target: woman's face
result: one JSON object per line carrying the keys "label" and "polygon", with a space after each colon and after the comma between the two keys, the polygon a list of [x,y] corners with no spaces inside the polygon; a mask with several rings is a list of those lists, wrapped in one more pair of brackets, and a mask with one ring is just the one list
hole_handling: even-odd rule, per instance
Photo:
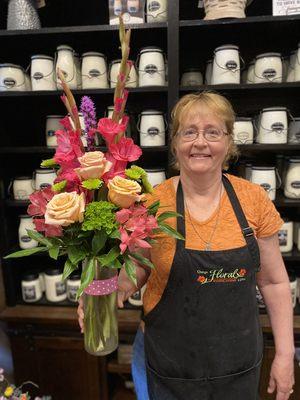
{"label": "woman's face", "polygon": [[[177,158],[181,171],[187,173],[195,173],[199,174],[216,172],[219,173],[222,169],[222,165],[227,153],[229,144],[228,135],[222,135],[220,140],[216,142],[211,142],[206,140],[203,135],[203,130],[210,128],[215,128],[226,133],[226,127],[224,121],[214,114],[208,107],[196,105],[183,117],[177,135],[174,139]],[[197,139],[186,143],[179,132],[185,132],[189,129],[195,130],[200,133]]]}

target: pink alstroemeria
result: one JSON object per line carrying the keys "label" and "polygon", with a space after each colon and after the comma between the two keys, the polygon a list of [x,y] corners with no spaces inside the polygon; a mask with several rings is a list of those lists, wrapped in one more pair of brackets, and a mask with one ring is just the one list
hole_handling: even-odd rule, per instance
{"label": "pink alstroemeria", "polygon": [[147,236],[146,234],[139,230],[137,230],[133,232],[129,235],[127,231],[121,227],[119,229],[121,240],[120,248],[121,252],[122,255],[126,250],[128,248],[130,252],[134,252],[141,248],[151,248],[151,245],[145,240],[144,240]]}
{"label": "pink alstroemeria", "polygon": [[132,214],[132,210],[131,212],[130,208],[125,208],[127,209],[121,209],[120,211],[116,212],[115,217],[117,222],[121,224],[123,224],[128,221],[128,220]]}
{"label": "pink alstroemeria", "polygon": [[45,214],[46,210],[46,206],[50,200],[51,200],[55,193],[52,191],[50,187],[46,188],[35,192],[29,196],[29,199],[31,203],[28,207],[27,211],[29,215],[34,216],[42,216]]}
{"label": "pink alstroemeria", "polygon": [[101,118],[98,123],[97,129],[105,140],[108,146],[112,143],[117,135],[126,131],[127,123],[126,125],[126,120],[122,120],[120,124],[119,124],[115,122],[110,118]]}
{"label": "pink alstroemeria", "polygon": [[109,150],[115,159],[120,161],[129,162],[135,161],[142,155],[142,151],[140,147],[134,144],[133,139],[129,138],[122,137],[119,142],[115,144],[113,143],[109,146]]}
{"label": "pink alstroemeria", "polygon": [[57,139],[58,146],[54,158],[55,162],[62,166],[64,169],[68,169],[78,167],[79,165],[77,158],[83,155],[82,146],[81,140],[78,132],[71,130],[66,131],[62,130],[59,130],[55,132]]}
{"label": "pink alstroemeria", "polygon": [[48,237],[58,237],[63,235],[63,231],[61,226],[56,226],[48,224],[45,223],[45,219],[38,218],[34,218],[33,222],[34,222],[36,229],[39,232],[45,232],[45,236]]}

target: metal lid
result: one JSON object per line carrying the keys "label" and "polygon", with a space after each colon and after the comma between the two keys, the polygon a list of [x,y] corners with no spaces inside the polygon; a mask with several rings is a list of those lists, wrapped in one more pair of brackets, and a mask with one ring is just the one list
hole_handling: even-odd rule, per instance
{"label": "metal lid", "polygon": [[112,61],[111,61],[110,65],[121,63],[121,59],[117,59]]}
{"label": "metal lid", "polygon": [[275,166],[252,166],[252,169],[257,170],[275,170]]}
{"label": "metal lid", "polygon": [[300,163],[300,158],[292,158],[287,161],[290,163]]}
{"label": "metal lid", "polygon": [[297,52],[297,50],[294,50],[290,52],[290,56],[296,54]]}
{"label": "metal lid", "polygon": [[249,67],[255,64],[255,59],[254,59],[250,61],[248,65],[248,67]]}
{"label": "metal lid", "polygon": [[80,274],[77,272],[76,273],[72,273],[67,279],[73,281],[80,280],[81,278]]}
{"label": "metal lid", "polygon": [[281,58],[281,53],[271,52],[267,53],[265,53],[257,55],[256,58],[257,59],[269,57],[277,57]]}
{"label": "metal lid", "polygon": [[214,53],[218,52],[219,51],[232,49],[233,50],[239,50],[239,47],[235,45],[231,44],[227,44],[229,45],[225,45],[217,47],[214,51]]}
{"label": "metal lid", "polygon": [[162,168],[155,168],[151,169],[145,169],[146,172],[154,173],[159,172],[166,172],[166,170]]}
{"label": "metal lid", "polygon": [[57,51],[64,50],[66,50],[74,52],[73,48],[71,46],[67,45],[60,45],[57,47]]}
{"label": "metal lid", "polygon": [[26,180],[30,179],[31,181],[32,177],[30,176],[18,176],[13,179],[14,180]]}
{"label": "metal lid", "polygon": [[300,121],[300,117],[293,117],[293,118],[290,123],[292,123],[294,121]]}
{"label": "metal lid", "polygon": [[143,110],[145,111],[141,112],[141,115],[161,115],[165,114],[161,111],[155,110],[148,109],[150,110]]}
{"label": "metal lid", "polygon": [[52,57],[47,55],[43,55],[41,54],[39,55],[33,55],[31,56],[31,60],[36,59],[45,59],[53,61],[55,59]]}
{"label": "metal lid", "polygon": [[24,218],[22,219],[26,218],[27,219],[32,218],[32,216],[27,214],[23,214],[19,215],[19,218]]}
{"label": "metal lid", "polygon": [[209,64],[213,63],[213,59],[209,59],[207,62],[207,64]]}
{"label": "metal lid", "polygon": [[23,72],[24,70],[21,66],[9,63],[2,63],[1,65],[0,63],[0,68],[10,68],[21,69]]}
{"label": "metal lid", "polygon": [[62,275],[62,273],[63,273],[61,269],[57,268],[50,268],[46,270],[45,273],[47,275],[51,276],[55,276]]}
{"label": "metal lid", "polygon": [[103,57],[101,58],[106,58],[106,57],[103,53],[91,51],[90,52],[86,52],[82,54],[82,58],[85,57],[94,56]]}
{"label": "metal lid", "polygon": [[237,122],[248,121],[252,121],[252,118],[250,117],[236,117],[235,121]]}
{"label": "metal lid", "polygon": [[35,172],[41,174],[46,174],[55,172],[54,169],[36,169]]}
{"label": "metal lid", "polygon": [[53,118],[58,119],[56,118],[61,118],[61,119],[65,117],[64,115],[47,115],[46,118],[49,119]]}
{"label": "metal lid", "polygon": [[283,111],[287,112],[287,108],[285,107],[272,107],[268,108],[264,108],[261,112],[263,113],[264,112],[279,111]]}
{"label": "metal lid", "polygon": [[163,50],[161,48],[154,46],[149,46],[145,47],[140,50],[140,54],[148,52],[158,52],[163,53]]}
{"label": "metal lid", "polygon": [[39,274],[35,272],[26,272],[28,273],[24,273],[22,277],[22,281],[23,281],[30,282],[28,281],[38,280],[39,278]]}

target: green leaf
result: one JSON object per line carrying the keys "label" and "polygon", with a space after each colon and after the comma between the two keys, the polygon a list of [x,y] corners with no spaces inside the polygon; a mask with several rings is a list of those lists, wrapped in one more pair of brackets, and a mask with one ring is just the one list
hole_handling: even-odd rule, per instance
{"label": "green leaf", "polygon": [[149,181],[147,175],[142,177],[142,182],[144,189],[146,193],[153,193],[153,187]]}
{"label": "green leaf", "polygon": [[155,268],[153,263],[150,260],[138,253],[130,253],[130,257],[131,256],[135,259],[142,264],[147,266],[151,268]]}
{"label": "green leaf", "polygon": [[57,260],[58,256],[59,256],[60,248],[59,246],[52,246],[49,250],[49,256],[55,260]]}
{"label": "green leaf", "polygon": [[171,211],[166,211],[168,212],[164,212],[157,217],[157,221],[160,222],[161,222],[169,218],[176,217],[182,217],[182,215],[178,213]]}
{"label": "green leaf", "polygon": [[83,246],[73,245],[69,245],[67,248],[67,253],[70,260],[72,264],[76,265],[86,257],[88,253],[88,250]]}
{"label": "green leaf", "polygon": [[155,201],[155,202],[151,204],[148,208],[148,213],[151,215],[156,215],[157,212],[160,206],[160,201]]}
{"label": "green leaf", "polygon": [[43,168],[53,168],[59,165],[55,162],[54,158],[49,159],[43,160],[41,164],[39,165]]}
{"label": "green leaf", "polygon": [[67,180],[63,180],[53,185],[52,186],[52,191],[56,192],[60,192],[64,190],[66,186],[67,182]]}
{"label": "green leaf", "polygon": [[34,230],[31,230],[27,229],[28,236],[38,242],[41,243],[49,248],[52,247],[53,243],[52,245],[51,239],[46,238],[45,236],[38,232]]}
{"label": "green leaf", "polygon": [[33,255],[33,254],[41,252],[45,252],[49,250],[48,249],[47,247],[34,247],[36,248],[22,250],[12,253],[4,257],[4,259],[15,258],[16,258]]}
{"label": "green leaf", "polygon": [[103,182],[102,180],[98,179],[87,179],[89,180],[84,180],[82,183],[82,187],[89,190],[96,190],[100,188],[102,186]]}
{"label": "green leaf", "polygon": [[120,233],[118,229],[116,229],[108,236],[112,239],[120,239]]}
{"label": "green leaf", "polygon": [[173,228],[167,224],[165,223],[159,223],[159,226],[160,230],[166,233],[172,237],[177,238],[175,239],[185,240],[185,238],[178,232]]}
{"label": "green leaf", "polygon": [[107,254],[100,256],[97,257],[97,259],[101,264],[102,266],[106,266],[112,264],[112,263],[120,254],[120,250],[119,246],[114,246]]}
{"label": "green leaf", "polygon": [[93,258],[88,258],[87,262],[83,270],[81,277],[81,285],[77,293],[77,298],[81,296],[85,288],[91,283],[94,278],[95,272],[95,258],[91,257]]}
{"label": "green leaf", "polygon": [[116,259],[111,263],[113,264],[109,264],[108,267],[118,269],[122,268],[122,266],[121,262],[117,259]]}
{"label": "green leaf", "polygon": [[125,270],[128,276],[135,285],[137,287],[136,269],[136,265],[134,263],[128,255],[127,254],[124,258],[125,262]]}
{"label": "green leaf", "polygon": [[103,248],[105,244],[107,239],[107,235],[105,231],[103,230],[99,230],[97,231],[96,231],[92,240],[92,250],[94,255],[97,255],[102,248]]}
{"label": "green leaf", "polygon": [[67,259],[64,265],[63,275],[62,279],[64,280],[67,279],[70,274],[76,269],[77,269],[78,265],[73,265],[69,259]]}
{"label": "green leaf", "polygon": [[85,238],[86,238],[90,236],[91,236],[92,232],[93,231],[84,231],[86,232],[82,232],[78,235],[78,239]]}

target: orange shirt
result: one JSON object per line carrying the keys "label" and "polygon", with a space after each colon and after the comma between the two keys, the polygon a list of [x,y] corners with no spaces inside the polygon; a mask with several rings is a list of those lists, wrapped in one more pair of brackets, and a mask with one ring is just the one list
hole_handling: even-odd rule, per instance
{"label": "orange shirt", "polygon": [[[281,218],[274,205],[263,188],[244,179],[232,175],[226,174],[235,190],[249,224],[253,228],[257,238],[267,237],[277,233],[284,222]],[[161,233],[154,238],[158,241],[153,246],[151,250],[151,259],[155,267],[151,272],[143,299],[144,309],[145,314],[152,310],[159,301],[166,286],[175,252],[176,241],[165,233]],[[241,247],[245,245],[244,238],[228,197],[225,190],[221,199],[219,220],[211,243],[212,250],[226,250]],[[205,221],[198,221],[192,218],[192,225],[190,222],[189,215],[185,212],[186,234],[186,241],[185,247],[191,249],[204,250],[205,244],[198,236],[207,241],[215,225],[217,214],[217,210]],[[176,195],[173,180],[173,178],[167,180],[155,188],[153,194],[149,196],[147,204],[149,205],[155,201],[160,199],[160,205],[164,207],[159,210],[158,214],[166,211],[176,211]],[[172,227],[176,229],[176,219],[172,218],[165,221]]]}

